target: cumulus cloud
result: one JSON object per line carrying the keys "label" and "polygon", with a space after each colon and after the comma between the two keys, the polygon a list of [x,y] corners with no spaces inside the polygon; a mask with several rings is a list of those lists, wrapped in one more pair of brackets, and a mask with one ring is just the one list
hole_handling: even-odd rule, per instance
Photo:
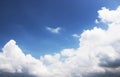
{"label": "cumulus cloud", "polygon": [[61,28],[59,27],[54,28],[50,27],[46,27],[46,30],[50,31],[51,33],[55,33],[56,34],[60,32]]}
{"label": "cumulus cloud", "polygon": [[53,55],[48,54],[40,57],[40,59],[37,59],[33,57],[29,54],[24,54],[22,50],[19,47],[14,40],[10,40],[2,49],[2,52],[0,52],[0,76],[5,77],[18,77],[22,76],[33,77],[120,77],[120,34],[119,36],[120,30],[120,7],[119,7],[115,10],[110,10],[105,7],[98,11],[99,16],[98,16],[102,23],[103,23],[107,24],[108,28],[107,30],[95,27],[93,29],[89,30],[85,30],[81,35],[79,39],[80,43],[79,44],[80,46],[76,49],[64,49],[59,53],[57,53]]}
{"label": "cumulus cloud", "polygon": [[114,23],[112,22],[116,23],[120,23],[120,6],[116,9],[118,10],[110,10],[104,7],[103,6],[102,10],[99,10],[98,13],[100,14],[99,17],[99,19],[100,17],[102,21],[105,22],[109,22]]}

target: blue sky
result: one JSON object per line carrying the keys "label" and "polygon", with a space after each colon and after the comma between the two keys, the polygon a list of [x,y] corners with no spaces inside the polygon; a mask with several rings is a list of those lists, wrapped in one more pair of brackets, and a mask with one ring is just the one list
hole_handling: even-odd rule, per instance
{"label": "blue sky", "polygon": [[[97,12],[100,8],[105,6],[106,7],[113,9],[117,7],[120,3],[119,0],[1,0],[0,3],[0,48],[2,48],[6,42],[7,42],[11,39],[12,39],[16,40],[17,44],[23,49],[25,53],[31,53],[33,56],[38,57],[41,55],[48,53],[53,53],[58,52],[63,49],[66,48],[77,48],[79,44],[79,42],[77,38],[72,37],[73,34],[81,34],[82,31],[86,29],[90,29],[94,27],[96,25],[95,22],[94,22],[98,15]],[[54,32],[56,28],[60,28],[56,33]],[[52,33],[51,30],[54,30]],[[49,29],[46,28],[50,27],[49,28]]]}

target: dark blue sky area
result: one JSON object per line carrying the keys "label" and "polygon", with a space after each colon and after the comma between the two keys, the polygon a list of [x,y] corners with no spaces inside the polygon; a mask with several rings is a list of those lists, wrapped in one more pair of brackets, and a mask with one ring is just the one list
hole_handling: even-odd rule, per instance
{"label": "dark blue sky area", "polygon": [[[37,57],[40,55],[53,52],[57,52],[63,49],[64,48],[74,48],[78,47],[78,42],[75,37],[74,39],[71,35],[75,33],[79,34],[85,29],[89,29],[93,27],[95,25],[94,21],[97,17],[97,12],[102,6],[111,7],[110,3],[112,2],[114,4],[111,6],[117,7],[118,1],[118,0],[93,0],[0,0],[0,48],[2,48],[6,42],[7,42],[11,39],[12,39],[16,40],[18,45],[23,49],[25,53],[30,53]],[[55,28],[56,27],[61,27],[60,33],[58,34],[53,34],[48,31],[45,29],[47,26]]]}

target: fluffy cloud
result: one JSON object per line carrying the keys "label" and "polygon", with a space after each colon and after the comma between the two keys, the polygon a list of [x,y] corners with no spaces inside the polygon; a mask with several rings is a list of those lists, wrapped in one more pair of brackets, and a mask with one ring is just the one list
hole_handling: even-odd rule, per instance
{"label": "fluffy cloud", "polygon": [[99,16],[98,16],[102,23],[103,23],[107,24],[108,28],[107,30],[95,27],[93,29],[89,30],[85,30],[81,35],[79,41],[80,41],[79,48],[75,49],[64,49],[59,53],[53,54],[55,55],[50,55],[48,54],[40,57],[40,59],[36,59],[29,54],[24,54],[20,48],[18,46],[14,40],[10,40],[3,48],[1,53],[0,51],[0,76],[5,77],[18,77],[22,76],[33,77],[120,77],[120,34],[119,36],[120,30],[120,7],[119,7],[115,10],[110,10],[105,7],[98,11]]}
{"label": "fluffy cloud", "polygon": [[105,22],[118,23],[120,23],[120,6],[116,9],[118,10],[111,10],[107,9],[104,7],[103,6],[102,10],[98,11],[99,15],[99,19],[100,17],[102,21]]}
{"label": "fluffy cloud", "polygon": [[51,33],[55,33],[56,34],[60,32],[61,28],[59,27],[54,28],[50,27],[46,27],[46,30],[50,31]]}

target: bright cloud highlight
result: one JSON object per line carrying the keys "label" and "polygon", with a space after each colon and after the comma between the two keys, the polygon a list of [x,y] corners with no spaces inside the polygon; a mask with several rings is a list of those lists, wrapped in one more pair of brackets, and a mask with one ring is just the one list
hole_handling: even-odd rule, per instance
{"label": "bright cloud highlight", "polygon": [[[119,7],[115,10],[110,10],[105,7],[98,11],[99,16],[98,16],[103,23],[107,24],[108,28],[107,30],[104,30],[100,28],[94,27],[94,28],[90,30],[86,30],[81,34],[79,48],[75,49],[64,49],[59,53],[53,54],[55,55],[50,55],[48,54],[40,57],[40,59],[36,59],[29,54],[24,54],[14,40],[10,40],[2,49],[2,52],[0,52],[0,76],[5,77],[14,77],[18,75],[22,76],[33,77],[119,77],[120,75],[120,34],[119,36],[120,30],[120,7]],[[58,28],[53,29],[53,28],[48,27],[48,30],[53,32],[58,33],[60,29]]]}

